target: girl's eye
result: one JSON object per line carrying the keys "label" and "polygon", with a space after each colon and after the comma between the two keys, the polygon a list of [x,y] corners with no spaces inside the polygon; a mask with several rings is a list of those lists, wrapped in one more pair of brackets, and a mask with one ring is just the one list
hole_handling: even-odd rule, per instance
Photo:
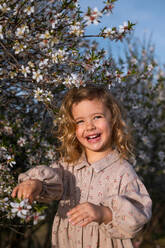
{"label": "girl's eye", "polygon": [[96,115],[98,116],[94,116],[94,119],[99,119],[103,117],[100,115]]}
{"label": "girl's eye", "polygon": [[80,121],[76,121],[77,126],[78,125],[83,123],[83,120],[78,120]]}

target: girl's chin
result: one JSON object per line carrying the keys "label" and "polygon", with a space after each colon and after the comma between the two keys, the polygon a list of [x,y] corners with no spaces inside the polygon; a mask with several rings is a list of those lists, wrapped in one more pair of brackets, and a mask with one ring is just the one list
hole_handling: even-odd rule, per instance
{"label": "girl's chin", "polygon": [[105,150],[105,146],[97,143],[91,143],[87,145],[86,148],[92,151],[97,152],[101,152],[107,150],[106,148]]}

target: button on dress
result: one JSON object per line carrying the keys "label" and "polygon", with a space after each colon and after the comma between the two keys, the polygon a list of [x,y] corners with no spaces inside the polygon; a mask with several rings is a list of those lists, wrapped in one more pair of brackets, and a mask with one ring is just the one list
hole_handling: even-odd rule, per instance
{"label": "button on dress", "polygon": [[[60,200],[57,212],[55,216],[52,231],[52,248],[133,248],[131,240],[143,227],[151,218],[151,212],[152,202],[144,185],[137,175],[132,166],[125,160],[120,157],[118,152],[115,149],[102,159],[90,165],[83,154],[78,163],[74,167],[62,162],[54,163],[49,167],[47,166],[37,166],[19,175],[19,182],[29,179],[40,179],[43,183],[43,190],[40,196],[39,200],[45,202],[49,202],[53,200]],[[84,203],[85,202],[89,202],[98,205],[102,205],[110,208],[112,212],[112,221],[107,224],[93,222],[84,227],[74,226],[68,221],[67,212],[78,204]]]}

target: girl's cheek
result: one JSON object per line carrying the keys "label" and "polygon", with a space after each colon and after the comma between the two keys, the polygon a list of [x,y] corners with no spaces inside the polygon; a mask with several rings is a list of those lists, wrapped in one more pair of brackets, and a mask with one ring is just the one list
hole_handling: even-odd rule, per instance
{"label": "girl's cheek", "polygon": [[83,130],[82,126],[78,126],[76,130],[76,134],[77,136],[81,134],[83,131]]}
{"label": "girl's cheek", "polygon": [[77,139],[79,140],[80,134],[81,134],[80,129],[77,129],[75,134],[76,134]]}

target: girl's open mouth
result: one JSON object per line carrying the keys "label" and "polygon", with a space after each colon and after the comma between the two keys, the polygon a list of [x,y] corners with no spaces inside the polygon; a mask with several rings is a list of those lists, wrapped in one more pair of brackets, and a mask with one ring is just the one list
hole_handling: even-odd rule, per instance
{"label": "girl's open mouth", "polygon": [[86,137],[88,141],[93,141],[91,140],[95,141],[93,140],[98,140],[99,137],[100,139],[101,134],[99,132],[98,134],[90,135]]}

